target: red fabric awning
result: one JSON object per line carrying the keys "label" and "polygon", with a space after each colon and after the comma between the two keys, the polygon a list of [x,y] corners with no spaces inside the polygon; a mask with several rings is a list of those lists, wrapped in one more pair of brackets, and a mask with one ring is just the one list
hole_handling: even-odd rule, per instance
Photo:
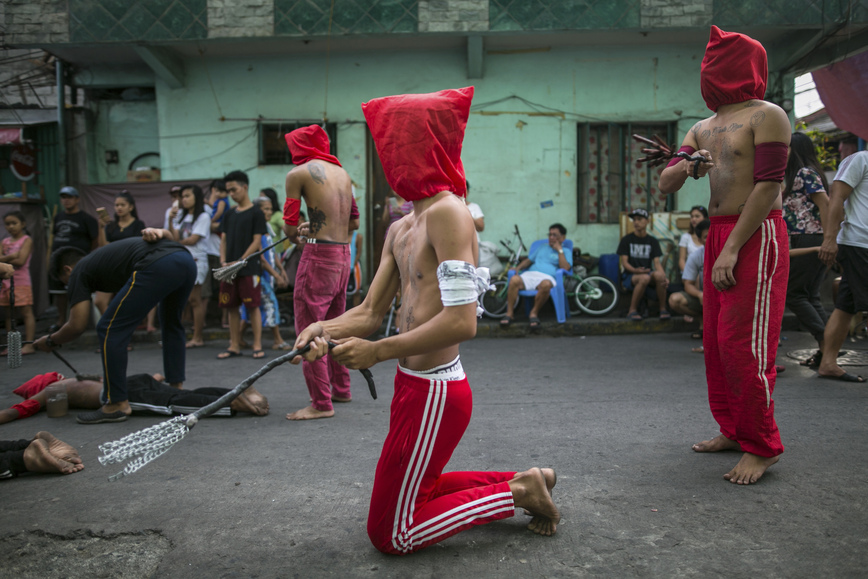
{"label": "red fabric awning", "polygon": [[0,131],[0,145],[9,145],[20,144],[22,139],[22,128],[2,128]]}
{"label": "red fabric awning", "polygon": [[814,71],[812,75],[821,99],[829,115],[838,128],[848,131],[864,139],[868,140],[868,91],[868,52],[864,52],[825,68]]}

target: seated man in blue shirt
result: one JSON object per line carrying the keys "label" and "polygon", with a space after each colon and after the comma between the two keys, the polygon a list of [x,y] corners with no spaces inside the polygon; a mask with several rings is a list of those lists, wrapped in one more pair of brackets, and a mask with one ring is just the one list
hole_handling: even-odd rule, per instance
{"label": "seated man in blue shirt", "polygon": [[517,301],[519,291],[526,290],[537,291],[531,311],[529,320],[531,329],[536,329],[540,327],[539,311],[549,298],[551,289],[556,286],[556,281],[554,276],[558,269],[572,269],[572,252],[564,252],[563,245],[566,234],[566,229],[561,223],[556,223],[550,226],[548,237],[549,244],[541,246],[520,263],[515,269],[516,273],[510,280],[508,288],[507,309],[506,315],[501,321],[501,325],[505,327],[510,325],[514,319],[514,307]]}

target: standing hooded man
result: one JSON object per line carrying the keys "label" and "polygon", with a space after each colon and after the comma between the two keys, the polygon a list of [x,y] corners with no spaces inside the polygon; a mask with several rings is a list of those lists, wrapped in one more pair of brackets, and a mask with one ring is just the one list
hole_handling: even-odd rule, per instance
{"label": "standing hooded man", "polygon": [[775,360],[785,302],[789,266],[787,228],[782,218],[780,185],[784,178],[791,127],[785,111],[764,100],[767,78],[767,57],[761,43],[742,34],[724,32],[713,25],[701,69],[701,90],[706,104],[716,114],[694,125],[684,139],[680,150],[705,156],[707,163],[674,158],[660,175],[659,189],[667,195],[680,189],[688,178],[708,177],[711,194],[708,210],[711,224],[706,245],[704,273],[704,349],[710,407],[721,433],[712,439],[693,445],[695,452],[744,451],[740,461],[723,478],[737,484],[754,484],[784,451],[774,416]]}
{"label": "standing hooded man", "polygon": [[[293,243],[297,243],[300,235],[306,237],[306,244],[298,267],[293,300],[296,332],[300,332],[313,322],[334,318],[344,313],[346,306],[346,291],[350,268],[349,223],[360,216],[353,200],[351,179],[336,157],[330,154],[329,138],[324,130],[317,124],[292,131],[285,136],[295,166],[287,175],[285,184],[286,198],[283,214],[284,231]],[[305,361],[303,371],[312,404],[286,416],[290,420],[303,420],[334,417],[333,401],[348,403],[351,399],[349,371],[329,357],[325,360]],[[299,227],[299,214],[302,196],[305,200],[309,222]]]}
{"label": "standing hooded man", "polygon": [[[329,340],[339,341],[331,357],[350,368],[367,368],[384,360],[398,360],[388,434],[376,469],[367,528],[374,547],[388,554],[405,554],[417,551],[471,527],[514,516],[516,507],[528,509],[534,516],[528,528],[544,536],[553,534],[561,517],[549,494],[556,481],[554,470],[534,468],[524,472],[442,472],[465,431],[472,413],[472,393],[459,356],[459,343],[476,336],[477,296],[489,286],[487,271],[478,273],[474,264],[477,246],[473,220],[465,205],[465,177],[460,155],[474,88],[470,87],[427,94],[383,97],[361,105],[390,186],[400,197],[413,202],[413,210],[390,227],[378,269],[363,303],[335,319],[313,323],[300,333],[295,348],[311,344],[306,360],[326,356]],[[374,342],[363,339],[378,329],[399,287],[402,292],[399,334]]]}

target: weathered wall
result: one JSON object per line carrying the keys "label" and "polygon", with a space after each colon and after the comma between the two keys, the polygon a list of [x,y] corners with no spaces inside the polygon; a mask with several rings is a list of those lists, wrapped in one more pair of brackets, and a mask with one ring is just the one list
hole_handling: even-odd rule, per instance
{"label": "weathered wall", "polygon": [[[577,244],[591,253],[613,252],[618,240],[618,226],[576,225],[576,123],[588,121],[645,121],[678,119],[674,111],[681,110],[680,133],[686,132],[696,119],[707,115],[698,94],[698,72],[703,46],[554,50],[547,53],[488,56],[485,77],[476,81],[475,107],[468,124],[463,157],[475,200],[484,208],[487,226],[481,238],[494,241],[507,236],[516,222],[529,240],[543,235],[551,222],[562,221]],[[257,167],[256,118],[320,118],[325,78],[324,58],[286,59],[277,57],[207,60],[214,89],[212,93],[202,60],[186,60],[187,88],[173,91],[158,81],[158,119],[164,179],[209,178],[238,168],[250,170],[252,192],[270,185],[282,195],[286,166]],[[366,135],[360,103],[379,96],[410,92],[426,92],[467,85],[465,53],[460,50],[449,52],[333,54],[330,62],[328,120],[339,123],[338,150],[341,160],[359,188],[363,207],[367,200]],[[688,184],[677,200],[681,209],[708,200],[702,183]],[[538,116],[539,109],[512,99],[496,105],[484,105],[514,94],[563,113],[556,116]],[[221,122],[214,94],[224,117],[250,119]],[[540,201],[553,200],[552,208],[540,209]],[[684,86],[696,87],[694,91],[683,91]]]}
{"label": "weathered wall", "polygon": [[[136,157],[147,152],[159,152],[161,148],[157,122],[157,105],[155,101],[136,101],[104,100],[97,103],[92,138],[89,144],[93,149],[90,171],[96,183],[113,183],[126,181],[126,175],[129,163]],[[118,150],[120,161],[116,164],[105,163],[105,150]],[[161,159],[153,156],[141,160],[141,165],[161,165]]]}

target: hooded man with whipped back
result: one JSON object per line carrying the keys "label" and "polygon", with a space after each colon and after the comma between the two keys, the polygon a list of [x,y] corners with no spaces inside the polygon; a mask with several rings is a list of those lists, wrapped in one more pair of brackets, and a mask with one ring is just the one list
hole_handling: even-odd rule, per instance
{"label": "hooded man with whipped back", "polygon": [[[467,427],[472,411],[472,393],[459,356],[459,343],[476,336],[477,296],[488,287],[487,272],[476,268],[477,243],[473,220],[465,205],[465,177],[460,155],[474,89],[470,87],[428,94],[389,96],[361,105],[390,186],[400,197],[413,202],[413,211],[390,227],[378,269],[363,303],[337,318],[311,324],[297,337],[296,348],[312,344],[304,359],[311,360],[326,355],[329,339],[338,343],[330,356],[350,368],[368,368],[381,361],[398,360],[388,434],[376,469],[367,528],[374,547],[388,554],[406,554],[422,549],[468,528],[513,516],[517,507],[533,513],[529,529],[544,536],[553,534],[561,517],[549,494],[556,481],[554,470],[535,468],[522,472],[442,472]],[[402,293],[399,334],[374,342],[363,339],[378,330],[400,286]]]}
{"label": "hooded man with whipped back", "polygon": [[734,450],[744,452],[736,466],[723,476],[729,482],[745,485],[755,483],[784,451],[774,416],[773,392],[776,378],[775,360],[785,302],[789,264],[787,229],[782,219],[780,185],[784,178],[791,132],[790,120],[781,108],[764,100],[767,78],[767,56],[760,42],[742,34],[725,32],[713,25],[701,69],[701,90],[705,103],[716,114],[694,125],[684,139],[680,150],[705,156],[707,163],[675,158],[661,174],[658,188],[667,195],[680,189],[688,178],[707,178],[711,193],[708,209],[711,223],[705,252],[704,281],[704,346],[710,408],[721,430],[717,437],[692,445],[695,452]]}
{"label": "hooded man with whipped back", "polygon": [[[306,244],[298,267],[293,298],[296,333],[318,320],[334,318],[344,313],[346,308],[346,289],[350,268],[349,223],[360,216],[353,200],[351,179],[336,157],[330,154],[330,143],[327,133],[317,124],[290,131],[285,137],[295,167],[287,174],[285,184],[286,198],[283,215],[285,233],[293,243],[298,243],[299,236],[306,236]],[[330,357],[326,359],[303,363],[303,371],[311,402],[309,406],[287,415],[288,420],[309,420],[334,416],[333,402],[349,402],[351,398],[349,371]],[[300,224],[299,218],[302,196],[307,206],[308,223]]]}

